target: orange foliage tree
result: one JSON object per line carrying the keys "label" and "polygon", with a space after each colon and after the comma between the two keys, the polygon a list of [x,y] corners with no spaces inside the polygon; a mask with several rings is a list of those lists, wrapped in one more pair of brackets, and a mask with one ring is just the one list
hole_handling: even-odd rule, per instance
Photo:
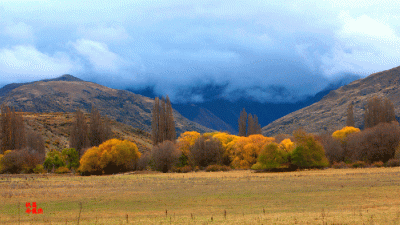
{"label": "orange foliage tree", "polygon": [[256,135],[251,135],[247,137],[239,137],[233,140],[227,144],[227,151],[228,151],[232,161],[231,165],[235,168],[243,169],[247,169],[257,162],[257,158],[260,153],[263,146],[267,144],[275,141],[275,139],[271,137],[266,137],[257,133]]}
{"label": "orange foliage tree", "polygon": [[79,172],[84,175],[93,174],[108,174],[129,171],[134,169],[137,162],[141,154],[138,150],[137,146],[132,142],[125,140],[111,139],[98,146],[88,149],[82,157],[80,161],[80,166],[78,169]]}

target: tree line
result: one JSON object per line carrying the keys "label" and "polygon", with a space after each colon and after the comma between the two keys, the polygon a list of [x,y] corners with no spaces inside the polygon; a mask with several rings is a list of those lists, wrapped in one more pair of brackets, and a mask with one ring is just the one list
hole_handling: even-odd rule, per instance
{"label": "tree line", "polygon": [[[41,164],[45,161],[46,157],[45,145],[43,137],[40,133],[36,132],[31,129],[27,129],[22,116],[22,112],[16,112],[14,108],[2,105],[1,110],[0,122],[1,130],[0,134],[1,138],[0,155],[1,159],[0,168],[3,172],[32,172],[36,165]],[[76,111],[74,116],[75,118],[70,130],[69,143],[70,148],[77,152],[78,160],[83,154],[86,149],[92,146],[96,146],[111,138],[112,134],[110,125],[106,122],[103,122],[99,112],[96,108],[92,107],[90,118],[89,127],[86,121],[83,112],[79,110]]]}

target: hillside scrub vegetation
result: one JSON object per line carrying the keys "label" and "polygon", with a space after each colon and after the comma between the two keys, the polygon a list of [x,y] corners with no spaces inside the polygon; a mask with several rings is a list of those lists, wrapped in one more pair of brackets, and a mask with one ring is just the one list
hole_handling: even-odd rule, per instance
{"label": "hillside scrub vegetation", "polygon": [[80,165],[78,170],[82,175],[99,174],[97,175],[106,174],[110,174],[122,172],[131,171],[135,169],[137,162],[141,155],[136,145],[132,142],[125,140],[111,139],[98,146],[93,147],[87,150],[84,154],[80,160]]}

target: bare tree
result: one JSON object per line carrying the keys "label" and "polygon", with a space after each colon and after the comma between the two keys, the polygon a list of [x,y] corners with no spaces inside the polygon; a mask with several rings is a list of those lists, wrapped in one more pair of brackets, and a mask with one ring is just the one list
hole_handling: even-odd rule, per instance
{"label": "bare tree", "polygon": [[364,122],[364,127],[367,128],[373,127],[380,123],[384,122],[388,123],[392,121],[396,121],[393,103],[388,99],[387,98],[383,99],[376,97],[371,98],[373,99],[368,100],[368,101],[365,107]]}
{"label": "bare tree", "polygon": [[104,122],[102,122],[100,113],[99,112],[95,107],[92,107],[90,118],[89,135],[90,146],[97,146],[107,140],[111,137],[111,128],[108,123]]}
{"label": "bare tree", "polygon": [[249,136],[255,133],[255,128],[253,118],[254,117],[250,114],[248,114],[248,120],[247,135],[245,136]]}
{"label": "bare tree", "polygon": [[258,121],[258,118],[255,114],[253,118],[254,128],[254,134],[261,134],[262,132],[261,126]]}
{"label": "bare tree", "polygon": [[17,114],[13,108],[12,110],[8,107],[2,105],[1,109],[2,115],[1,113],[2,143],[2,152],[8,150],[21,149],[26,146],[26,139],[24,122],[21,113]]}
{"label": "bare tree", "polygon": [[240,112],[239,122],[238,120],[239,128],[238,126],[239,132],[238,136],[246,136],[247,118],[247,114],[245,110],[245,108],[244,107],[241,113]]}
{"label": "bare tree", "polygon": [[168,95],[166,99],[162,98],[160,103],[159,98],[156,97],[152,115],[152,133],[153,145],[164,142],[165,140],[169,140],[174,142],[176,138],[176,133],[172,107]]}
{"label": "bare tree", "polygon": [[82,156],[82,152],[85,148],[89,147],[88,131],[88,127],[86,123],[84,114],[79,110],[77,110],[75,114],[75,120],[72,126],[70,134],[70,138],[69,142],[70,148],[75,148],[78,152],[80,157]]}
{"label": "bare tree", "polygon": [[347,114],[346,126],[350,126],[355,127],[354,115],[353,108],[353,103],[351,103],[348,105]]}
{"label": "bare tree", "polygon": [[152,113],[152,139],[153,145],[156,145],[158,142],[159,124],[159,115],[160,111],[159,106],[159,98],[157,97],[156,96]]}
{"label": "bare tree", "polygon": [[46,153],[45,150],[45,143],[43,138],[41,134],[32,130],[28,130],[27,132],[26,139],[26,147],[29,149],[36,151],[41,162],[43,162],[45,158]]}

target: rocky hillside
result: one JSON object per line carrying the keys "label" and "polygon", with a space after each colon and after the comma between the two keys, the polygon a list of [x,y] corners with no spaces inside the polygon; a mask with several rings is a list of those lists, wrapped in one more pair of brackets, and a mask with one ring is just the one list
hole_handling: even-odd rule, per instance
{"label": "rocky hillside", "polygon": [[296,111],[274,121],[262,129],[263,135],[272,136],[276,134],[283,133],[289,134],[298,128],[302,128],[309,132],[318,133],[328,130],[338,129],[345,126],[348,103],[354,102],[354,114],[356,126],[362,128],[364,123],[363,119],[364,113],[364,106],[371,97],[376,96],[389,98],[395,106],[395,110],[397,117],[400,113],[400,66],[392,69],[372,74],[366,78],[354,81],[349,84],[332,91],[319,101],[309,106]]}
{"label": "rocky hillside", "polygon": [[[49,112],[73,112],[79,108],[88,113],[93,105],[98,108],[101,114],[117,121],[150,133],[151,127],[151,113],[154,101],[152,99],[123,90],[112,89],[95,83],[83,81],[70,75],[65,75],[58,78],[22,84],[13,84],[7,85],[0,90],[0,102],[13,107],[17,110],[21,110],[24,112],[34,112],[38,113]],[[212,131],[211,129],[202,126],[185,118],[176,111],[173,111],[178,135],[185,131],[194,130],[202,133]]]}
{"label": "rocky hillside", "polygon": [[[27,130],[28,129],[38,132],[42,135],[45,142],[46,151],[54,149],[61,150],[68,147],[70,131],[74,118],[74,113],[30,113],[24,112],[22,113]],[[131,126],[115,121],[115,120],[106,119],[102,121],[110,124],[113,135],[113,137],[132,141],[136,144],[141,152],[145,152],[151,150],[151,138],[150,134],[139,129],[134,128]],[[84,114],[88,123],[90,119],[89,114]]]}

